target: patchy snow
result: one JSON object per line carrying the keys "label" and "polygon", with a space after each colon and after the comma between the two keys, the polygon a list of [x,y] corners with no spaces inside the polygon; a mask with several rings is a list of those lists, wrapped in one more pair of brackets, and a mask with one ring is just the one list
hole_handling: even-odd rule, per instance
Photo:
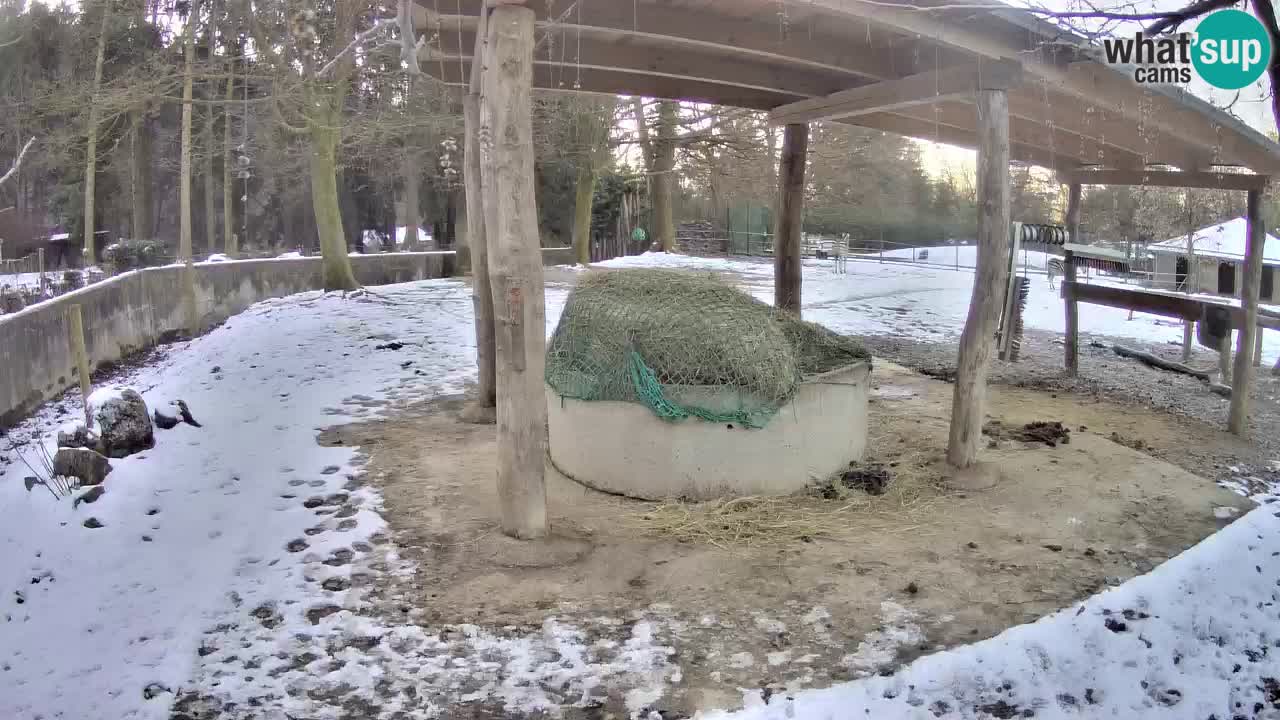
{"label": "patchy snow", "polygon": [[[191,695],[238,704],[209,715],[229,720],[252,717],[339,718],[345,702],[378,702],[367,717],[446,717],[457,702],[492,701],[513,713],[537,713],[568,705],[589,706],[608,691],[620,692],[637,718],[684,676],[677,662],[678,634],[659,607],[638,609],[628,618],[597,618],[578,627],[550,617],[536,628],[435,627],[389,623],[372,614],[361,571],[375,557],[390,572],[408,572],[386,535],[377,492],[355,480],[361,472],[353,449],[318,445],[319,428],[379,414],[433,395],[457,393],[475,377],[470,290],[453,279],[389,286],[349,298],[312,292],[259,303],[203,338],[168,346],[157,360],[122,379],[155,408],[182,398],[202,424],[157,432],[155,449],[116,461],[101,499],[81,506],[24,490],[22,462],[0,465],[0,649],[0,718],[169,718],[174,699]],[[923,658],[892,677],[871,677],[825,690],[773,695],[769,704],[753,691],[745,711],[706,717],[762,720],[774,718],[929,717],[944,707],[966,717],[1032,708],[1037,716],[1232,717],[1232,703],[1280,711],[1277,580],[1280,575],[1280,522],[1265,505],[1163,567],[1076,607],[975,645]],[[902,263],[849,262],[847,274],[833,274],[830,262],[805,263],[807,315],[846,332],[906,332],[929,338],[953,337],[962,327],[972,275]],[[879,666],[923,633],[910,610],[886,602],[880,628],[849,649],[846,664],[855,675]],[[764,262],[690,258],[656,253],[604,263],[607,267],[661,266],[731,273],[759,298],[771,295],[772,266]],[[9,434],[36,437],[52,451],[58,426],[80,412],[73,392]],[[1033,281],[1032,327],[1061,323],[1061,302]],[[1082,306],[1082,326],[1096,332],[1145,327]],[[725,665],[766,667],[808,662],[774,651],[759,659],[744,652],[724,657]],[[553,285],[547,293],[547,331],[556,324],[567,290]],[[816,634],[826,635],[830,613],[816,606],[801,621]],[[1240,489],[1270,500],[1270,486],[1241,469]],[[754,622],[762,635],[786,632],[786,625],[762,614]],[[1181,332],[1153,325],[1141,333]]]}
{"label": "patchy snow", "polygon": [[212,253],[203,261],[206,263],[214,263],[229,262],[233,260],[227,255],[223,253]]}
{"label": "patchy snow", "polygon": [[301,251],[295,251],[284,252],[276,256],[277,259],[292,259],[305,257],[304,256]]}
{"label": "patchy snow", "polygon": [[1154,571],[1031,624],[1016,627],[986,641],[922,658],[890,677],[873,677],[820,690],[803,691],[789,697],[775,696],[767,704],[753,692],[744,711],[704,713],[700,720],[832,720],[836,718],[1014,717],[1033,716],[1040,719],[1092,717],[1143,718],[1276,717],[1280,712],[1280,525],[1272,506],[1264,505]]}

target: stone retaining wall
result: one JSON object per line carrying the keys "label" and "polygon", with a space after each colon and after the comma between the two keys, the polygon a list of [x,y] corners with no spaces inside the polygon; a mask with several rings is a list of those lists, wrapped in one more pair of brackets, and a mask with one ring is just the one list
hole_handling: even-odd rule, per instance
{"label": "stone retaining wall", "polygon": [[[188,329],[183,293],[183,267],[170,266],[129,272],[0,318],[0,430],[14,425],[36,407],[77,382],[69,341],[67,311],[72,304],[81,304],[90,368],[98,368]],[[317,289],[322,285],[320,257],[202,263],[194,266],[199,327],[206,330],[259,301]],[[378,254],[351,256],[353,270],[359,283],[370,286],[452,276],[457,273],[454,251]],[[559,248],[544,251],[545,264],[559,264],[564,254]]]}

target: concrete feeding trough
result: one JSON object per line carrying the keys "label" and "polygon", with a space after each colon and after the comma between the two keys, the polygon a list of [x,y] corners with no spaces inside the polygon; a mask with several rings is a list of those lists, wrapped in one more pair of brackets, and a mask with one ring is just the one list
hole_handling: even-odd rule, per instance
{"label": "concrete feeding trough", "polygon": [[[648,500],[675,498],[702,500],[729,496],[784,495],[800,490],[815,480],[829,477],[861,458],[866,448],[870,363],[859,362],[805,378],[794,395],[763,428],[751,429],[732,423],[715,423],[692,418],[677,422],[663,420],[642,404],[616,401],[586,401],[563,397],[547,386],[550,459],[563,474],[585,485],[603,491]],[[668,392],[679,402],[691,402],[709,409],[731,410],[742,406],[738,390],[700,387]]]}

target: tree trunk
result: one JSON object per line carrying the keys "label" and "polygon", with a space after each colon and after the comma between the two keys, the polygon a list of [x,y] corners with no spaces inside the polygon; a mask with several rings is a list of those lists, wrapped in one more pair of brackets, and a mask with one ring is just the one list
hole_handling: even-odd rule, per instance
{"label": "tree trunk", "polygon": [[489,260],[496,317],[498,458],[497,474],[503,532],[521,539],[543,537],[547,531],[544,471],[547,420],[544,385],[545,325],[544,289],[536,203],[531,112],[531,88],[535,14],[530,8],[501,4],[493,9],[488,21],[481,103],[481,157],[486,237],[493,245]]}
{"label": "tree trunk", "polygon": [[1266,239],[1266,228],[1262,214],[1262,193],[1256,190],[1248,191],[1247,208],[1247,224],[1248,232],[1241,290],[1241,302],[1244,326],[1240,327],[1233,375],[1229,422],[1229,431],[1237,435],[1245,435],[1247,431],[1248,410],[1253,369],[1252,355],[1255,347],[1255,339],[1261,331],[1257,326],[1258,303],[1263,267],[1264,247]]}
{"label": "tree trunk", "polygon": [[180,235],[178,256],[180,260],[190,259],[193,253],[192,236],[192,140],[191,136],[193,108],[193,68],[195,49],[194,29],[198,21],[199,6],[197,1],[191,5],[184,37],[185,58],[184,63],[183,98],[181,125],[179,209],[180,215]]}
{"label": "tree trunk", "polygon": [[808,124],[786,124],[778,173],[778,210],[775,221],[775,308],[793,313],[798,317],[801,313],[802,269],[802,232],[805,178],[809,132]]}
{"label": "tree trunk", "polygon": [[153,220],[151,148],[152,138],[145,108],[132,112],[131,133],[131,148],[130,167],[132,214],[132,237],[136,239],[150,239],[154,237]]}
{"label": "tree trunk", "polygon": [[676,130],[678,104],[673,101],[662,100],[659,105],[658,137],[653,152],[654,159],[652,172],[654,226],[652,229],[655,241],[659,244],[663,252],[675,252],[674,191],[676,183],[674,171],[677,145]]}
{"label": "tree trunk", "polygon": [[225,87],[225,104],[223,118],[223,227],[224,253],[233,259],[239,256],[239,238],[235,224],[235,211],[234,183],[238,166],[233,144],[234,137],[231,107],[231,103],[234,99],[234,65],[228,62],[228,75]]}
{"label": "tree trunk", "polygon": [[[214,148],[214,127],[216,120],[216,105],[210,103],[208,107],[202,131],[204,218],[205,222],[205,241],[208,253],[212,254],[217,251],[217,215],[215,207]],[[214,12],[211,6],[205,35],[206,63],[212,63],[214,55]],[[216,80],[206,80],[206,97],[211,100],[216,97]]]}
{"label": "tree trunk", "polygon": [[[494,299],[490,279],[484,203],[482,191],[481,151],[479,147],[481,77],[481,63],[473,63],[468,91],[463,97],[464,117],[464,157],[463,174],[466,211],[467,257],[471,266],[474,319],[476,337],[478,380],[477,407],[480,412],[472,414],[472,419],[478,420],[496,406]],[[485,58],[484,46],[487,35],[487,19],[482,15],[476,37],[473,57]]]}
{"label": "tree trunk", "polygon": [[418,249],[418,232],[421,222],[420,195],[420,184],[421,164],[412,148],[406,148],[403,165],[404,224],[406,228],[406,238],[407,248]]}
{"label": "tree trunk", "polygon": [[978,250],[976,274],[966,323],[959,346],[947,459],[956,468],[968,468],[976,462],[984,415],[987,371],[1008,274],[1008,237],[1010,217],[1009,124],[1007,91],[999,89],[982,89],[977,94],[977,133],[979,146],[977,154]]}
{"label": "tree trunk", "polygon": [[573,235],[573,245],[577,262],[583,266],[591,262],[591,226],[594,191],[596,183],[596,174],[589,156],[580,160],[577,175]]}
{"label": "tree trunk", "polygon": [[339,131],[332,121],[324,126],[313,124],[311,135],[310,175],[313,210],[323,263],[323,286],[326,291],[355,289],[359,287],[352,270],[346,245],[337,184],[336,156]]}
{"label": "tree trunk", "polygon": [[95,217],[97,146],[100,117],[100,100],[98,96],[101,87],[110,13],[110,2],[102,1],[100,29],[97,41],[92,92],[90,100],[89,125],[87,134],[84,197],[84,238],[83,261],[85,267],[95,265],[97,261],[94,244],[95,230]]}

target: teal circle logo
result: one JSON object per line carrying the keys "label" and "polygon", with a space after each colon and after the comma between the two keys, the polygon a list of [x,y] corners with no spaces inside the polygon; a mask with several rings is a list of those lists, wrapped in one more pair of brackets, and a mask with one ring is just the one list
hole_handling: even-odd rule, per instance
{"label": "teal circle logo", "polygon": [[1240,10],[1228,9],[1211,13],[1198,25],[1193,43],[1192,61],[1199,75],[1209,84],[1221,89],[1234,90],[1243,88],[1257,81],[1267,69],[1273,50],[1272,39],[1261,22],[1250,14]]}

